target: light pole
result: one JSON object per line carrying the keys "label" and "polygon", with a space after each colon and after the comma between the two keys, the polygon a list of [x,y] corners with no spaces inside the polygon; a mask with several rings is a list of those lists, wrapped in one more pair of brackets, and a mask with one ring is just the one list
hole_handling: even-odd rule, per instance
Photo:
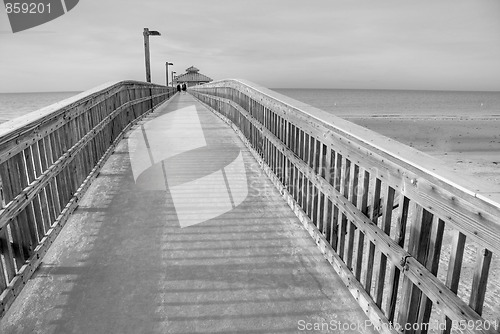
{"label": "light pole", "polygon": [[157,31],[149,31],[149,29],[148,28],[144,28],[144,33],[143,31],[144,39],[145,55],[146,75],[146,80],[147,82],[151,82],[150,63],[149,40],[149,35],[156,36],[160,36],[161,34]]}
{"label": "light pole", "polygon": [[[166,85],[168,88],[168,67],[169,65],[173,65],[173,63],[167,62],[166,63]],[[173,82],[172,85],[173,87]],[[172,79],[173,81],[173,78]]]}
{"label": "light pole", "polygon": [[176,71],[172,71],[171,73],[172,79],[172,88],[174,84],[174,73],[176,73]]}

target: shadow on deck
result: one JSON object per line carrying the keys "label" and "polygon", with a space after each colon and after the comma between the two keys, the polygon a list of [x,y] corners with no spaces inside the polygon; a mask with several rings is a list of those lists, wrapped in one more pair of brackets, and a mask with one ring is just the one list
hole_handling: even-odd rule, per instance
{"label": "shadow on deck", "polygon": [[[368,319],[292,211],[233,130],[189,95],[178,94],[131,130],[121,142],[85,195],[32,278],[0,322],[0,333],[293,333],[317,324],[333,324],[338,321],[345,324],[363,323]],[[374,328],[366,328],[361,332],[368,332]]]}

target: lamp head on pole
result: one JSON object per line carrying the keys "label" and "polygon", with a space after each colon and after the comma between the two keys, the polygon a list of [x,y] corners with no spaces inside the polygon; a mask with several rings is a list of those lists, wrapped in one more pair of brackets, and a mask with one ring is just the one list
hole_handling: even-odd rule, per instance
{"label": "lamp head on pole", "polygon": [[151,31],[147,28],[144,28],[144,30],[143,34],[146,36],[161,36],[160,32],[156,31]]}

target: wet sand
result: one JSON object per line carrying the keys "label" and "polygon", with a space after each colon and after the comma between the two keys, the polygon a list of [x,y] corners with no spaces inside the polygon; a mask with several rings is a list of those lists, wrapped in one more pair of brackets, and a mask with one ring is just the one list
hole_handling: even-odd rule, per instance
{"label": "wet sand", "polygon": [[344,117],[348,120],[422,151],[439,159],[446,165],[454,170],[462,173],[476,176],[500,186],[500,118],[493,117],[471,118],[466,117],[446,118],[432,118],[368,117]]}

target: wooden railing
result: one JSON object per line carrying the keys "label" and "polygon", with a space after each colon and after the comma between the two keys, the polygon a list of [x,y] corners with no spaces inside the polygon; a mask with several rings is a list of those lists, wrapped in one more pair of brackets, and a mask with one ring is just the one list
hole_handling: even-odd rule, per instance
{"label": "wooden railing", "polygon": [[[382,333],[411,332],[449,332],[452,328],[470,332],[496,333],[499,319],[498,308],[486,318],[482,316],[492,255],[498,256],[500,248],[500,210],[498,188],[444,169],[439,161],[409,147],[315,108],[242,80],[224,80],[191,88],[190,92],[232,126],[251,150],[340,276],[371,321]],[[467,266],[470,274],[461,275],[465,269],[464,252],[475,257]]]}
{"label": "wooden railing", "polygon": [[98,173],[101,167],[125,132],[135,121],[174,94],[173,88],[131,81],[124,81],[101,86],[45,108],[0,125],[0,174],[3,198],[0,214],[0,317],[2,316],[40,263],[48,248],[64,225],[68,217],[78,205],[78,201]]}

